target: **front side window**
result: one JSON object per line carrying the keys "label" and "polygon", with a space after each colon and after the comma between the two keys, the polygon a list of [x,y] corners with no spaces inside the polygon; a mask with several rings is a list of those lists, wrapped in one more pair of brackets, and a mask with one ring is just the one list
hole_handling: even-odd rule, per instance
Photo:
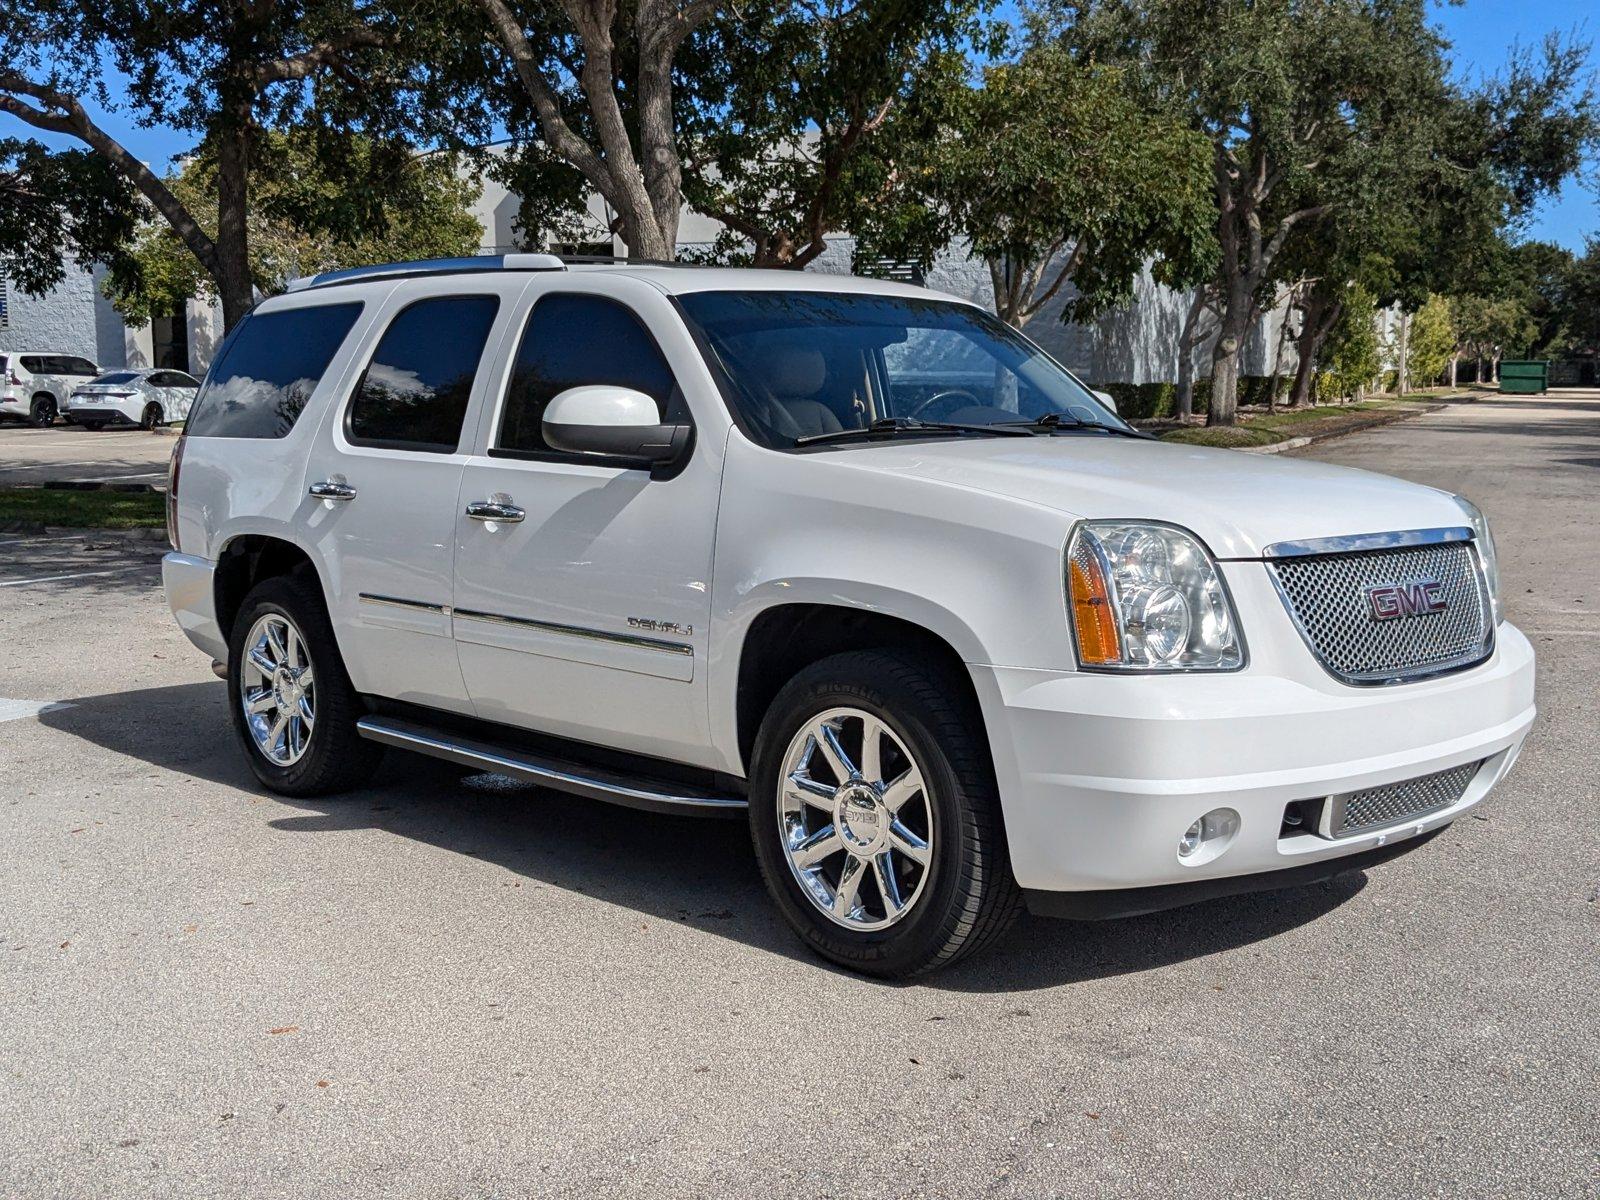
{"label": "front side window", "polygon": [[1128,427],[1058,364],[1005,324],[973,306],[930,298],[803,291],[695,292],[679,296],[679,303],[731,387],[730,400],[755,438],[773,448],[791,449],[810,437],[862,429],[886,420],[978,426],[1020,426],[1058,428],[1128,431]]}
{"label": "front side window", "polygon": [[455,296],[417,301],[398,313],[385,332],[354,393],[349,409],[347,431],[352,443],[436,453],[454,452],[458,445],[472,388],[500,302],[493,296]]}
{"label": "front side window", "polygon": [[555,294],[542,297],[533,308],[518,348],[496,445],[499,450],[526,454],[557,455],[544,441],[541,425],[545,409],[555,396],[572,387],[605,384],[634,388],[655,400],[664,422],[687,420],[683,400],[671,371],[653,337],[630,310],[616,301],[588,295]]}
{"label": "front side window", "polygon": [[245,438],[283,438],[291,430],[362,310],[360,301],[251,313],[229,335],[186,424],[189,436]]}
{"label": "front side window", "polygon": [[75,375],[87,376],[91,377],[98,373],[95,365],[86,359],[78,357],[72,357],[67,360],[67,369],[65,373]]}

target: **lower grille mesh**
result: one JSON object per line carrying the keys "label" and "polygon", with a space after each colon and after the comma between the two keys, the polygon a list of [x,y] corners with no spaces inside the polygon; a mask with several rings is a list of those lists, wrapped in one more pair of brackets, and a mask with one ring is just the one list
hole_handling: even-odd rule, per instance
{"label": "lower grille mesh", "polygon": [[1335,797],[1330,829],[1331,835],[1337,837],[1417,817],[1448,806],[1460,800],[1482,764],[1478,761],[1401,782],[1363,790]]}

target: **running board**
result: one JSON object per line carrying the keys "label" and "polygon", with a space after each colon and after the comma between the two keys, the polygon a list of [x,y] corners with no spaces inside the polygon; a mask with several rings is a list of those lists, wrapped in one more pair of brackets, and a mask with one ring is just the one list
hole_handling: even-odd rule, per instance
{"label": "running board", "polygon": [[742,815],[748,806],[745,799],[657,778],[628,775],[608,769],[465,738],[459,735],[392,717],[368,716],[357,721],[359,735],[381,744],[434,757],[476,769],[510,776],[556,790],[647,811],[709,816]]}

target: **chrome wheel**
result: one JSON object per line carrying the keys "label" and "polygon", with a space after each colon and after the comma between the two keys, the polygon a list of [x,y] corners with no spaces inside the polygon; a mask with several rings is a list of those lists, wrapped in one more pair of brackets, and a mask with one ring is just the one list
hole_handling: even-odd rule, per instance
{"label": "chrome wheel", "polygon": [[240,667],[239,688],[245,722],[258,749],[271,762],[284,768],[302,759],[309,746],[315,722],[315,678],[304,640],[294,623],[283,613],[266,613],[255,622],[245,643],[246,653]]}
{"label": "chrome wheel", "polygon": [[877,716],[855,708],[833,708],[814,717],[793,737],[784,755],[778,799],[779,828],[789,866],[811,903],[832,921],[854,931],[871,931],[892,925],[912,911],[927,885],[934,844],[933,809],[926,792],[922,770],[899,735]]}

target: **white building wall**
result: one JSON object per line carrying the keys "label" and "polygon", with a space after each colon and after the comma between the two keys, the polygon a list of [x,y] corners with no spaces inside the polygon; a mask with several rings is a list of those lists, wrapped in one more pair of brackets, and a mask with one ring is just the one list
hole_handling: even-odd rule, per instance
{"label": "white building wall", "polygon": [[103,267],[87,273],[69,262],[64,282],[37,299],[21,292],[13,280],[7,279],[8,313],[7,327],[0,330],[0,350],[66,353],[88,358],[104,368],[127,366],[122,320],[99,289],[104,276]]}

